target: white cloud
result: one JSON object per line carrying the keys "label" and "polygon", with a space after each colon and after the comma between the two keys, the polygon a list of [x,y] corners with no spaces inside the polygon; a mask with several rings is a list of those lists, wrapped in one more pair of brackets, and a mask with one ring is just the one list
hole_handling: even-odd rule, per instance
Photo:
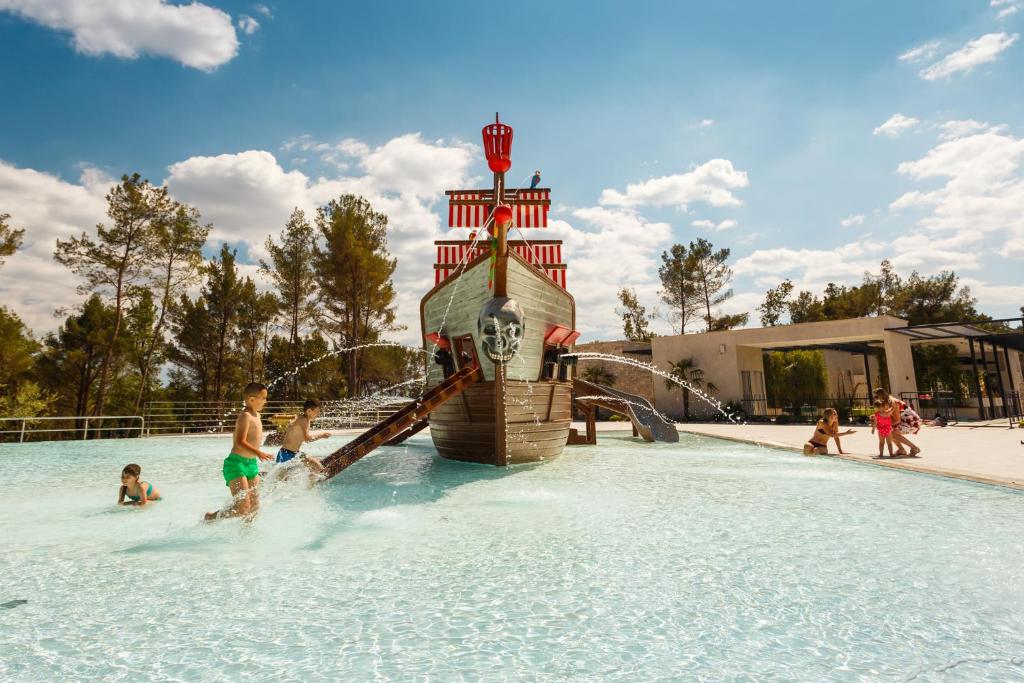
{"label": "white cloud", "polygon": [[945,140],[951,140],[975,134],[984,131],[1001,132],[1005,130],[1006,126],[992,126],[986,122],[980,122],[973,119],[967,119],[965,120],[950,120],[943,123],[939,126],[941,132],[939,138]]}
{"label": "white cloud", "polygon": [[997,19],[1004,19],[1015,14],[1019,11],[1021,5],[1020,0],[992,0],[990,6],[994,8],[1001,8],[997,13]]}
{"label": "white cloud", "polygon": [[133,59],[142,54],[168,57],[190,67],[209,72],[231,60],[237,53],[239,45],[230,16],[221,10],[196,2],[186,5],[169,4],[163,0],[134,0],[127,2],[111,0],[0,0],[0,11],[8,11],[52,29],[71,32],[75,49],[89,55],[111,54],[123,58]]}
{"label": "white cloud", "polygon": [[237,22],[238,27],[245,35],[252,35],[261,27],[258,21],[252,17],[247,15],[240,15],[240,16]]}
{"label": "white cloud", "polygon": [[1014,44],[1019,38],[1018,34],[1008,34],[1004,32],[986,34],[969,42],[961,48],[947,55],[939,61],[919,72],[921,77],[929,81],[938,79],[962,72],[969,73],[977,66],[995,61],[1001,53]]}
{"label": "white cloud", "polygon": [[90,167],[83,170],[79,183],[69,183],[55,176],[30,169],[19,168],[0,161],[0,205],[5,213],[11,214],[11,225],[25,229],[23,247],[7,260],[0,274],[0,300],[22,317],[28,326],[38,334],[54,329],[59,323],[52,315],[54,308],[71,305],[81,299],[76,291],[79,280],[52,258],[56,239],[94,231],[94,226],[105,219],[106,203],[103,196],[113,181]]}
{"label": "white cloud", "polygon": [[931,41],[915,47],[902,54],[897,58],[901,61],[910,62],[917,62],[929,59],[935,55],[940,45],[939,41]]}
{"label": "white cloud", "polygon": [[741,201],[731,191],[747,187],[749,183],[746,172],[735,169],[728,159],[713,159],[686,173],[654,178],[644,182],[628,184],[624,194],[612,189],[603,189],[598,203],[603,206],[635,207],[644,205],[657,206],[675,206],[684,210],[690,202],[701,201],[716,207],[741,205]]}
{"label": "white cloud", "polygon": [[896,138],[904,132],[916,126],[920,121],[916,118],[906,116],[900,113],[895,113],[887,120],[882,124],[873,130],[873,135],[884,135],[890,138]]}
{"label": "white cloud", "polygon": [[707,128],[711,127],[715,123],[714,119],[706,118],[701,120],[697,123],[692,125],[691,128]]}
{"label": "white cloud", "polygon": [[657,304],[660,284],[657,274],[661,252],[671,245],[671,225],[661,222],[650,222],[634,211],[601,207],[589,207],[572,210],[571,216],[587,225],[586,229],[577,227],[565,220],[551,220],[547,234],[564,240],[563,256],[569,265],[568,286],[576,300],[577,310],[586,314],[577,316],[577,328],[589,338],[620,338],[622,333],[621,319],[614,312],[618,304],[617,291],[623,287],[634,288],[649,311]]}
{"label": "white cloud", "polygon": [[[344,144],[348,150],[362,154],[353,160],[364,173],[313,178],[297,170],[285,170],[272,153],[262,150],[189,158],[170,166],[165,181],[173,197],[197,207],[204,221],[215,224],[208,246],[215,248],[221,242],[244,247],[252,260],[265,256],[263,245],[267,237],[279,233],[295,206],[304,209],[311,220],[317,207],[344,193],[359,193],[389,217],[389,250],[399,261],[395,276],[399,321],[409,327],[402,339],[413,342],[419,338],[418,299],[433,285],[433,240],[446,236],[435,208],[445,188],[464,187],[474,181],[466,176],[472,161],[480,155],[468,144],[423,141],[419,135],[405,135],[374,148],[351,140]],[[77,185],[30,169],[20,169],[0,162],[0,206],[12,215],[12,224],[26,228],[25,247],[9,260],[0,274],[0,292],[38,333],[53,329],[57,323],[50,315],[55,307],[72,305],[82,299],[75,292],[77,278],[51,260],[55,238],[92,230],[96,223],[106,221],[104,195],[114,181],[87,167]],[[255,263],[238,263],[246,273],[254,272]]]}
{"label": "white cloud", "polygon": [[840,225],[843,227],[849,227],[863,224],[866,217],[862,214],[855,214],[849,216],[845,218],[840,221]]}
{"label": "white cloud", "polygon": [[[941,249],[966,253],[968,245],[975,263],[982,244],[1002,241],[1001,254],[1009,258],[1019,253],[1024,240],[1024,175],[1020,172],[1024,158],[1024,138],[1016,138],[1004,132],[1002,127],[989,127],[982,132],[944,140],[920,159],[901,163],[898,168],[901,174],[918,181],[944,180],[945,184],[934,189],[909,191],[893,201],[890,207],[894,212],[909,211],[920,212],[918,243],[923,241],[929,251]],[[948,130],[976,128],[957,121]],[[912,242],[907,240],[907,251],[913,251]]]}
{"label": "white cloud", "polygon": [[716,231],[724,231],[736,226],[738,224],[736,220],[728,219],[724,220],[716,224],[714,221],[703,219],[690,222],[692,226],[706,230]]}
{"label": "white cloud", "polygon": [[258,12],[268,18],[272,18],[273,16],[271,9],[267,5],[263,4],[257,4],[253,6],[254,11]]}

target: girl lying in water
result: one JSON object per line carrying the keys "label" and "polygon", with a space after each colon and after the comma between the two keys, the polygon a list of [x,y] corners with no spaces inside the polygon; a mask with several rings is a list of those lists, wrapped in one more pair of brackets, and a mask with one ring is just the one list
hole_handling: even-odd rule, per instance
{"label": "girl lying in water", "polygon": [[[118,505],[138,505],[143,506],[150,502],[161,499],[160,492],[151,483],[140,480],[141,468],[138,464],[129,464],[123,468],[121,476],[121,485],[119,492]],[[125,500],[126,496],[129,500]]]}

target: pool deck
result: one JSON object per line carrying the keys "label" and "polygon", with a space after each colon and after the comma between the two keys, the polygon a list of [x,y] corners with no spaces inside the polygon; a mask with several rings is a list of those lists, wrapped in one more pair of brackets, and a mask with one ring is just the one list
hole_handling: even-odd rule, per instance
{"label": "pool deck", "polygon": [[[917,457],[877,458],[877,437],[871,434],[870,427],[853,427],[856,433],[841,438],[845,454],[836,454],[834,441],[829,442],[830,455],[809,457],[834,457],[862,463],[1024,490],[1024,429],[1009,429],[1005,420],[991,422],[967,423],[941,428],[925,426],[910,439],[923,450]],[[766,446],[802,453],[802,446],[815,428],[810,425],[779,425],[759,423],[740,425],[717,423],[678,423],[677,427],[680,432]],[[628,422],[596,422],[598,432],[628,432],[632,429]],[[362,433],[359,429],[330,430],[335,434],[352,435]],[[574,422],[573,426],[584,432],[586,423]]]}
{"label": "pool deck", "polygon": [[[918,434],[909,438],[922,449],[917,457],[877,458],[877,437],[871,434],[870,427],[854,427],[857,433],[841,438],[845,455],[836,454],[834,440],[829,443],[830,456],[858,462],[966,480],[1024,490],[1024,429],[1009,429],[1005,420],[995,423],[966,423],[942,428],[923,426]],[[812,434],[814,427],[807,425],[750,424],[746,425],[689,423],[676,425],[680,431],[718,438],[768,446],[801,452],[803,444]]]}

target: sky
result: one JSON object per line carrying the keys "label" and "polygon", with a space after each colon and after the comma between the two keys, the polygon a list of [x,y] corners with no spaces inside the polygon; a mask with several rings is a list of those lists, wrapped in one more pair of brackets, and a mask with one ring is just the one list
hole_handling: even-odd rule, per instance
{"label": "sky", "polygon": [[661,252],[701,236],[731,251],[735,295],[722,312],[754,311],[767,289],[786,278],[817,293],[829,282],[854,284],[887,257],[901,274],[955,270],[990,316],[1013,316],[1024,303],[1024,44],[1024,0],[978,0],[910,2],[644,2],[392,3],[121,0],[0,0],[0,211],[26,232],[24,247],[0,271],[0,299],[41,336],[61,323],[54,313],[81,303],[76,277],[52,260],[54,242],[106,221],[104,194],[122,173],[138,172],[195,207],[215,226],[206,250],[213,255],[224,241],[237,248],[242,271],[255,278],[267,235],[277,235],[295,206],[309,212],[344,192],[360,193],[389,216],[389,248],[399,261],[395,279],[403,341],[419,338],[418,301],[433,284],[433,240],[466,235],[447,229],[443,190],[490,185],[479,130],[497,112],[516,130],[509,186],[525,185],[536,168],[552,191],[551,226],[529,236],[562,239],[583,340],[621,338],[616,291],[631,286],[649,309],[659,309],[653,330],[670,334],[657,274]]}

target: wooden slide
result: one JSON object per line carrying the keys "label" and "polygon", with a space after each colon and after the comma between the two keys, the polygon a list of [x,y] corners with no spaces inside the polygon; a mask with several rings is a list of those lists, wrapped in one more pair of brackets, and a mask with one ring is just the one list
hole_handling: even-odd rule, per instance
{"label": "wooden slide", "polygon": [[411,403],[385,420],[379,423],[322,460],[325,478],[330,479],[381,445],[399,443],[412,434],[426,427],[428,414],[442,404],[462,393],[468,387],[482,378],[482,369],[476,364],[461,369]]}

